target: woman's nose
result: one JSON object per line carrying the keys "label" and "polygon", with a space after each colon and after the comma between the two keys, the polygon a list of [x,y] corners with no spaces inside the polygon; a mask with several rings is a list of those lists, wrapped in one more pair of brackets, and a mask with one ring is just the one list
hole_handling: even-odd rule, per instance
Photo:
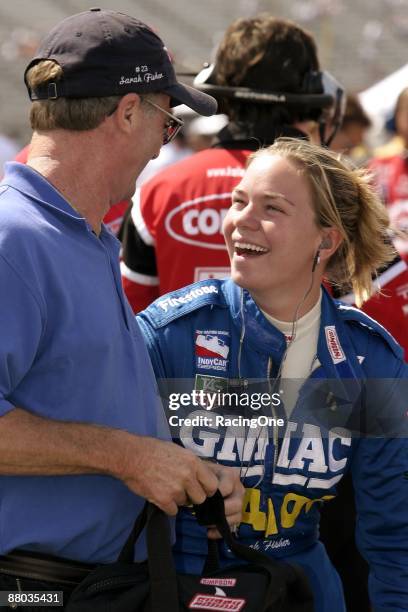
{"label": "woman's nose", "polygon": [[257,229],[259,226],[259,220],[254,207],[252,203],[248,203],[242,210],[238,211],[235,218],[235,222],[237,227],[247,227],[253,229]]}

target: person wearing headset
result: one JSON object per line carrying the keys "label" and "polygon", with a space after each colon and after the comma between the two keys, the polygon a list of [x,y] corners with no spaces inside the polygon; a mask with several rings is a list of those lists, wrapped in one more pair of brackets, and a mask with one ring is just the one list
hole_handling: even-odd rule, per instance
{"label": "person wearing headset", "polygon": [[[357,542],[370,567],[370,598],[374,611],[401,612],[408,609],[407,553],[408,545],[407,492],[403,477],[408,473],[406,404],[408,373],[401,349],[385,329],[361,311],[333,300],[322,284],[323,278],[340,286],[351,285],[360,304],[371,294],[371,273],[396,255],[386,238],[388,215],[362,169],[353,169],[331,152],[302,140],[284,138],[252,155],[244,176],[234,190],[223,228],[231,264],[231,280],[204,280],[161,297],[137,316],[158,379],[165,379],[170,390],[190,384],[191,402],[185,409],[169,410],[174,438],[201,456],[229,465],[239,465],[246,490],[242,522],[237,530],[240,541],[279,560],[300,565],[307,574],[314,593],[315,612],[345,612],[342,584],[318,537],[319,506],[334,497],[345,473],[352,472],[357,511]],[[205,532],[186,508],[178,514],[175,556],[180,571],[201,572],[207,553]],[[260,388],[250,379],[261,378],[269,395],[262,424],[250,390]],[[232,563],[229,553],[221,543],[218,550],[221,564]],[[256,423],[239,420],[250,415]],[[238,388],[242,393],[228,403]],[[172,393],[169,397],[173,403],[178,397]]]}
{"label": "person wearing headset", "polygon": [[139,312],[160,295],[197,280],[208,278],[222,278],[229,274],[229,260],[221,229],[223,218],[228,210],[231,192],[242,176],[248,155],[262,146],[271,145],[277,136],[292,136],[305,139],[316,133],[325,144],[331,139],[341,119],[344,105],[343,88],[326,72],[321,72],[315,42],[310,34],[294,23],[264,14],[259,16],[238,19],[229,26],[218,49],[214,64],[201,71],[194,81],[195,87],[210,93],[219,100],[219,111],[228,114],[229,122],[219,133],[214,147],[200,152],[160,173],[137,190],[120,233],[123,246],[121,269],[123,286],[134,311]]}

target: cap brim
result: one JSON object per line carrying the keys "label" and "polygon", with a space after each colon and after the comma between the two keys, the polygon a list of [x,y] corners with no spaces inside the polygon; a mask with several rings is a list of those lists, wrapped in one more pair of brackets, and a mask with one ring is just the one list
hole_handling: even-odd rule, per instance
{"label": "cap brim", "polygon": [[180,83],[177,83],[162,90],[171,97],[171,106],[176,106],[182,103],[201,115],[206,116],[214,115],[217,111],[217,103],[216,99],[209,95],[199,91],[196,89]]}

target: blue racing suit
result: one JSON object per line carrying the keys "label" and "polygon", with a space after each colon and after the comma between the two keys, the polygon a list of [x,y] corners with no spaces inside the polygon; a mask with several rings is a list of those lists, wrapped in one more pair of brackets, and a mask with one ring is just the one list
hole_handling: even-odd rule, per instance
{"label": "blue racing suit", "polygon": [[[385,329],[359,310],[336,302],[323,290],[320,330],[316,357],[318,365],[306,381],[302,381],[295,406],[288,416],[285,411],[279,376],[287,339],[263,315],[248,292],[230,281],[206,280],[161,297],[137,317],[148,348],[157,379],[165,381],[170,424],[177,425],[177,440],[195,452],[224,464],[239,466],[246,490],[242,522],[239,529],[239,540],[274,557],[301,565],[308,575],[314,593],[316,612],[345,612],[341,582],[319,539],[319,506],[336,495],[336,485],[348,470],[352,471],[357,511],[357,544],[370,565],[369,591],[376,612],[408,611],[408,461],[406,439],[407,427],[408,367],[402,359],[402,350]],[[178,516],[175,555],[179,571],[197,573],[202,570],[207,551],[206,530],[198,525],[189,509],[182,509]],[[269,392],[268,421],[259,418],[259,389]],[[231,403],[225,408],[223,395],[239,389],[239,400]],[[231,563],[231,553],[220,543],[220,558],[224,564]],[[218,401],[211,411],[207,398],[217,393]],[[181,392],[190,391],[190,402],[182,398]],[[192,389],[206,391],[200,396],[191,394]],[[216,424],[215,413],[223,414]],[[238,420],[239,415],[252,418]]]}

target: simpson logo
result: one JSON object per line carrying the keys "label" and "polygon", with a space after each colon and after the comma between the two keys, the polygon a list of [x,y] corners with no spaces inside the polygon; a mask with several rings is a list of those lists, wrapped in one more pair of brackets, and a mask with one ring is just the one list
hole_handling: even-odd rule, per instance
{"label": "simpson logo", "polygon": [[197,594],[192,600],[189,605],[189,609],[204,610],[221,611],[238,612],[242,609],[247,600],[235,598],[214,596],[202,594]]}
{"label": "simpson logo", "polygon": [[218,288],[214,285],[206,285],[202,287],[194,289],[187,293],[183,295],[176,297],[169,297],[165,299],[158,302],[158,306],[166,313],[170,307],[172,308],[180,306],[190,302],[195,299],[199,298],[199,297],[213,293],[218,293]]}
{"label": "simpson logo", "polygon": [[232,587],[236,585],[237,580],[234,578],[203,578],[200,580],[200,584],[223,587]]}
{"label": "simpson logo", "polygon": [[[220,194],[215,194],[199,197],[181,204],[169,212],[165,220],[165,226],[166,230],[171,237],[177,241],[196,246],[212,249],[226,251],[226,247],[222,232],[222,224],[230,205],[231,193],[224,193]],[[225,205],[221,206],[225,201]]]}
{"label": "simpson logo", "polygon": [[326,326],[325,330],[327,345],[332,358],[333,363],[337,364],[346,360],[346,357],[341,346],[336,330],[335,326]]}

